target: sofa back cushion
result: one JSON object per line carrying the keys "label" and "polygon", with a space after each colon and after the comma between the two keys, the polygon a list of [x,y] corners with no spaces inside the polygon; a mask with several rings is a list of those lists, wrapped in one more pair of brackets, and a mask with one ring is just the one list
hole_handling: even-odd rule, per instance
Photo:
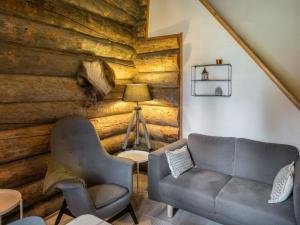
{"label": "sofa back cushion", "polygon": [[233,175],[244,178],[258,181],[263,182],[268,184],[272,184],[275,177],[278,171],[283,167],[293,161],[297,161],[299,154],[297,148],[288,145],[276,144],[261,142],[245,139],[236,139],[236,151],[235,156],[234,171]]}
{"label": "sofa back cushion", "polygon": [[188,138],[188,147],[190,151],[195,164],[198,168],[210,170],[220,172],[225,174],[232,175],[233,171],[233,167],[235,147],[235,138],[216,137],[212,136],[207,136],[199,134],[190,134]]}

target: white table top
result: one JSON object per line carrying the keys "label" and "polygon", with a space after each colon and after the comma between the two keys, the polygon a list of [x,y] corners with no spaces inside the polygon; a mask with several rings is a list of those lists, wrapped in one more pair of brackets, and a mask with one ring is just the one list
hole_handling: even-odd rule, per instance
{"label": "white table top", "polygon": [[105,221],[104,221],[97,217],[92,215],[84,215],[80,216],[68,223],[65,225],[108,225],[110,224]]}
{"label": "white table top", "polygon": [[19,191],[8,189],[0,189],[0,216],[3,215],[13,209],[18,205],[20,204],[20,202],[22,199],[21,193]]}
{"label": "white table top", "polygon": [[148,157],[149,153],[145,151],[137,150],[126,150],[128,151],[124,151],[118,154],[119,157],[121,157],[125,158],[130,159],[138,163],[148,162],[146,161],[148,161]]}

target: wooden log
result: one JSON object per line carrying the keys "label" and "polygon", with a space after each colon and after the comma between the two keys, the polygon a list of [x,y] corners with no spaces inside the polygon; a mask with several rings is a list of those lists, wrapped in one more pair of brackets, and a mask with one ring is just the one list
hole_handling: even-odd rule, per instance
{"label": "wooden log", "polygon": [[115,115],[124,113],[128,113],[132,111],[134,109],[135,105],[134,103],[128,102],[124,102],[120,100],[118,101],[104,101],[100,102],[96,105],[92,106],[87,109],[87,117],[90,118],[94,118],[112,115]]}
{"label": "wooden log", "polygon": [[167,51],[158,52],[142,54],[137,55],[137,57],[134,61],[137,69],[140,72],[160,72],[175,71],[179,71],[179,55],[177,50],[171,50]]}
{"label": "wooden log", "polygon": [[47,123],[56,121],[57,119],[72,115],[86,116],[86,110],[83,103],[79,102],[39,102],[37,103],[18,103],[0,104],[0,124],[8,123],[12,124],[25,123]]}
{"label": "wooden log", "polygon": [[[150,140],[152,150],[154,151],[167,145],[171,143],[161,142],[163,141]],[[146,142],[144,138],[141,138],[141,142],[144,146],[146,143]]]}
{"label": "wooden log", "polygon": [[177,72],[154,72],[146,73],[148,72],[144,73],[138,73],[135,77],[134,75],[133,82],[136,83],[145,83],[149,85],[151,87],[178,87],[179,85],[179,73]]}
{"label": "wooden log", "polygon": [[136,33],[138,38],[145,39],[147,36],[147,21],[145,20],[140,20],[136,25]]}
{"label": "wooden log", "polygon": [[[60,196],[53,196],[53,197],[39,202],[31,207],[24,210],[24,217],[34,216],[45,217],[57,211],[61,207],[63,200],[64,199]],[[8,223],[19,219],[19,212],[17,212],[11,215],[8,215],[3,218],[4,223],[6,224]]]}
{"label": "wooden log", "polygon": [[118,8],[123,10],[124,11],[128,14],[138,19],[140,15],[140,11],[139,4],[136,0],[125,0],[127,1],[121,0],[104,0],[108,3]]}
{"label": "wooden log", "polygon": [[[150,138],[152,140],[160,141],[164,142],[171,143],[179,139],[179,128],[170,126],[163,126],[150,124],[146,124],[148,132],[149,132]],[[143,131],[141,124],[140,126],[140,131],[141,129],[143,136],[144,134],[144,129]]]}
{"label": "wooden log", "polygon": [[153,99],[153,100],[140,103],[142,105],[150,105],[165,106],[169,106],[178,107],[179,105],[179,88],[150,88],[151,95]]}
{"label": "wooden log", "polygon": [[0,9],[3,13],[18,16],[23,18],[45,23],[76,31],[85,34],[95,37],[100,38],[108,39],[112,41],[123,43],[129,45],[133,45],[135,38],[131,31],[113,20],[98,16],[95,14],[77,8],[72,5],[60,1],[52,0],[44,0],[46,1],[35,0],[21,1],[17,0],[1,1]]}
{"label": "wooden log", "polygon": [[140,6],[147,6],[148,4],[148,0],[138,0]]}
{"label": "wooden log", "polygon": [[128,14],[124,11],[123,10],[113,6],[105,1],[91,0],[84,0],[86,1],[78,0],[63,0],[63,1],[76,6],[80,8],[88,11],[100,16],[108,18],[112,20],[117,21],[122,24],[124,24],[130,26],[134,26],[136,23],[136,19],[132,16]]}
{"label": "wooden log", "polygon": [[139,39],[137,42],[136,46],[136,50],[138,54],[161,51],[173,49],[180,49],[178,37],[176,36],[166,36],[165,38],[161,37],[157,38],[143,39]]}
{"label": "wooden log", "polygon": [[17,160],[47,152],[49,151],[48,145],[49,143],[49,135],[46,135],[42,136],[33,136],[29,138],[28,137],[22,138],[16,138],[18,139],[13,138],[2,140],[0,140],[0,164],[1,164]]}
{"label": "wooden log", "polygon": [[[108,153],[113,154],[114,154],[122,150],[122,146],[125,140],[125,134],[119,134],[121,135],[117,135],[101,140],[101,142],[104,148]],[[133,144],[134,140],[134,132],[131,132],[129,138],[128,146],[130,146]]]}
{"label": "wooden log", "polygon": [[113,58],[125,60],[131,60],[136,52],[132,47],[114,42],[89,36],[76,32],[55,27],[11,16],[0,14],[0,24],[3,26],[0,30],[0,40],[7,41],[29,46],[34,47],[64,51],[75,53],[80,53],[89,54],[97,56]]}
{"label": "wooden log", "polygon": [[142,20],[147,20],[148,14],[148,8],[145,4],[145,6],[140,6],[140,15],[139,19]]}
{"label": "wooden log", "polygon": [[0,74],[0,103],[40,102],[45,101],[49,102],[52,101],[87,101],[88,97],[84,94],[84,90],[81,88],[79,86],[74,78],[63,77],[43,76],[16,75],[5,74]]}
{"label": "wooden log", "polygon": [[14,188],[21,185],[37,180],[45,176],[45,175],[47,168],[47,164],[50,158],[50,156],[48,153],[40,155],[37,156],[22,160],[11,162],[13,163],[3,164],[5,165],[0,165],[0,184],[1,188]]}
{"label": "wooden log", "polygon": [[133,83],[134,82],[130,79],[116,79],[115,82],[116,86],[120,85],[119,86]]}
{"label": "wooden log", "polygon": [[[53,126],[51,123],[46,125],[42,125],[23,128],[17,129],[12,130],[0,131],[0,164],[8,163],[17,160],[26,158],[50,151],[49,150],[49,140],[50,134]],[[105,138],[120,134],[125,133],[129,123],[131,117],[131,113],[126,113],[128,114],[123,114],[92,119],[91,122],[100,138]]]}
{"label": "wooden log", "polygon": [[116,85],[111,91],[110,93],[103,98],[106,100],[119,100],[123,98],[123,94],[125,89],[125,85]]}
{"label": "wooden log", "polygon": [[[35,48],[31,48],[18,45],[0,42],[0,74],[21,74],[38,75],[61,76],[75,76],[83,60],[84,61],[92,61],[104,58],[102,58],[84,55],[76,54],[65,53],[49,50],[45,51],[45,50]],[[135,70],[131,61],[125,61],[105,59],[109,64],[111,68],[115,71],[116,75],[116,79],[128,79],[132,78]]]}
{"label": "wooden log", "polygon": [[102,117],[94,119],[91,119],[91,122],[94,126],[98,134],[101,139],[109,137],[123,133],[125,133],[127,129],[131,117],[131,113],[126,113],[128,114],[123,114],[110,116]]}
{"label": "wooden log", "polygon": [[131,79],[138,73],[135,67],[133,66],[128,66],[120,64],[112,63],[108,63],[110,67],[114,70],[115,74],[115,78],[118,79]]}
{"label": "wooden log", "polygon": [[143,114],[147,123],[159,125],[163,125],[168,126],[178,127],[179,126],[178,119],[178,113],[179,109],[175,107],[168,107],[156,106],[152,106],[142,105]]}
{"label": "wooden log", "polygon": [[0,131],[15,129],[28,127],[34,125],[32,124],[0,124]]}
{"label": "wooden log", "polygon": [[22,195],[23,205],[24,208],[27,208],[32,205],[47,197],[47,196],[43,194],[43,185],[44,179],[39,179],[41,180],[34,181],[23,185],[16,188]]}

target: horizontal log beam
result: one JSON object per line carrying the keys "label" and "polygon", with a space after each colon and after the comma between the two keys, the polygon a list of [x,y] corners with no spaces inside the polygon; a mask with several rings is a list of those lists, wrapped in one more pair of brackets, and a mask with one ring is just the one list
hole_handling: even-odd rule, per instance
{"label": "horizontal log beam", "polygon": [[[60,196],[54,196],[50,198],[45,200],[43,200],[41,201],[29,208],[24,210],[24,217],[34,216],[45,217],[57,211],[61,207],[63,200],[64,199]],[[13,215],[8,215],[4,216],[3,220],[5,224],[12,222],[19,219],[19,212],[17,211],[18,212],[11,214]]]}
{"label": "horizontal log beam", "polygon": [[86,1],[78,0],[63,0],[63,1],[76,6],[80,8],[88,11],[100,16],[108,18],[119,22],[119,23],[131,26],[135,26],[136,22],[136,18],[128,14],[123,10],[113,6],[113,5],[109,4],[105,1],[91,0],[84,0]]}
{"label": "horizontal log beam", "polygon": [[[0,131],[0,164],[8,163],[13,161],[22,159],[34,156],[39,154],[49,152],[49,141],[52,128],[54,124],[48,124],[46,125],[42,125],[29,127],[10,130]],[[99,137],[104,140],[111,137],[112,138],[115,136],[126,132],[131,117],[131,113],[126,113],[128,114],[123,114],[92,119],[91,121]],[[109,149],[118,148],[113,146],[113,142],[106,141],[102,144]],[[108,143],[108,146],[105,146],[105,143]]]}
{"label": "horizontal log beam", "polygon": [[8,1],[3,1],[0,6],[0,9],[3,13],[18,16],[23,18],[61,27],[62,28],[72,30],[95,37],[100,38],[108,39],[112,41],[123,43],[132,46],[135,41],[135,38],[131,30],[126,29],[126,28],[113,20],[102,17],[63,2],[54,0],[47,0],[43,1],[35,0],[22,1],[16,0],[12,0]]}
{"label": "horizontal log beam", "polygon": [[86,110],[84,104],[80,102],[40,102],[38,103],[18,103],[0,104],[0,124],[8,123],[12,124],[25,123],[46,123],[53,122],[58,119],[64,117],[72,115],[77,115],[86,117]]}
{"label": "horizontal log beam", "polygon": [[146,73],[148,72],[142,73],[138,73],[135,77],[134,75],[133,82],[136,83],[145,83],[152,87],[178,87],[179,85],[179,72],[178,72],[174,71],[176,72],[154,72]]}
{"label": "horizontal log beam", "polygon": [[138,54],[161,51],[173,49],[180,49],[178,37],[176,36],[167,36],[164,38],[157,38],[143,39],[139,39],[136,44],[136,50]]}
{"label": "horizontal log beam", "polygon": [[[152,140],[160,141],[164,142],[171,143],[179,139],[179,128],[170,126],[164,126],[149,124],[147,124],[147,129],[149,133],[151,141]],[[140,126],[141,130],[143,135],[144,135],[144,129],[143,131],[141,124]]]}
{"label": "horizontal log beam", "polygon": [[179,55],[177,50],[171,50],[167,51],[158,52],[142,54],[137,55],[137,57],[134,61],[137,69],[140,72],[160,72],[175,71],[179,71]]}
{"label": "horizontal log beam", "polygon": [[75,78],[62,77],[44,76],[15,75],[7,74],[0,74],[0,84],[1,82],[0,91],[1,94],[0,103],[35,102],[41,102],[45,101],[49,102],[56,101],[87,101],[88,97],[85,94],[83,89],[79,87]]}
{"label": "horizontal log beam", "polygon": [[168,107],[156,106],[152,106],[142,105],[142,111],[144,116],[147,123],[159,125],[170,126],[177,127],[179,126],[178,119],[178,113],[179,109],[175,107]]}
{"label": "horizontal log beam", "polygon": [[51,156],[47,153],[26,159],[17,161],[10,163],[2,165],[0,165],[0,186],[3,188],[14,188],[41,178],[44,177],[47,169],[47,164]]}
{"label": "horizontal log beam", "polygon": [[154,87],[150,88],[151,95],[153,99],[153,100],[145,102],[142,102],[141,105],[150,105],[165,106],[169,106],[178,107],[179,105],[179,88],[152,88]]}
{"label": "horizontal log beam", "polygon": [[106,60],[114,71],[116,75],[116,79],[128,79],[132,78],[136,70],[132,65],[132,61],[123,61],[115,62],[109,59],[90,56],[77,54],[65,53],[49,50],[45,51],[45,50],[35,48],[31,48],[13,44],[8,43],[0,42],[0,74],[21,74],[38,75],[61,76],[75,76],[77,73],[79,68],[83,61],[92,61],[102,59]]}
{"label": "horizontal log beam", "polygon": [[124,11],[128,14],[132,16],[137,19],[140,17],[140,12],[139,3],[135,0],[125,0],[127,1],[121,0],[104,0],[108,3]]}
{"label": "horizontal log beam", "polygon": [[[108,153],[113,154],[114,154],[122,150],[122,146],[125,140],[125,134],[119,134],[121,135],[117,135],[107,138],[103,139],[101,142],[104,148]],[[134,132],[131,132],[129,136],[129,139],[128,146],[130,146],[133,144],[135,135],[134,136]]]}
{"label": "horizontal log beam", "polygon": [[135,105],[134,103],[121,101],[122,100],[117,100],[119,101],[104,101],[100,102],[96,105],[92,106],[87,109],[87,117],[90,118],[96,118],[106,116],[121,114],[125,113],[129,113],[134,109]]}
{"label": "horizontal log beam", "polygon": [[[15,139],[15,138],[0,140],[0,164],[11,162],[17,160],[47,152],[49,151],[48,144],[49,146],[49,135],[42,135],[44,136],[40,136],[24,137]],[[0,134],[2,133],[1,131]]]}
{"label": "horizontal log beam", "polygon": [[103,39],[96,38],[92,37],[72,31],[59,28],[11,16],[0,14],[0,22],[3,26],[0,30],[0,40],[7,41],[29,46],[34,47],[64,51],[75,53],[81,53],[104,57],[126,60],[131,60],[136,52],[132,47]]}
{"label": "horizontal log beam", "polygon": [[47,196],[43,194],[43,187],[44,179],[40,179],[23,185],[16,188],[22,195],[23,205],[24,208],[27,208],[32,205],[47,197]]}
{"label": "horizontal log beam", "polygon": [[[158,149],[168,145],[170,143],[162,142],[163,141],[150,140],[152,150],[154,151]],[[141,142],[144,146],[146,143],[146,142],[144,138],[141,138]]]}
{"label": "horizontal log beam", "polygon": [[137,70],[134,66],[128,66],[120,64],[112,63],[108,63],[110,67],[114,70],[116,79],[120,79],[124,80],[133,79],[134,76],[138,73]]}

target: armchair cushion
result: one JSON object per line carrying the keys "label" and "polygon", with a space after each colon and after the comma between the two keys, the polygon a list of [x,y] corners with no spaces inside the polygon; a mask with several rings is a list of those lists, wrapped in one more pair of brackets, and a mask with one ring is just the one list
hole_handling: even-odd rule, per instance
{"label": "armchair cushion", "polygon": [[94,203],[96,208],[100,208],[108,205],[116,201],[128,193],[128,189],[125,188],[118,185],[106,184],[100,184],[102,185],[97,185],[89,187],[88,190],[89,195],[90,193],[91,198]]}
{"label": "armchair cushion", "polygon": [[268,200],[271,192],[272,186],[264,183],[241,178],[233,177],[224,187],[217,196],[216,201],[216,213],[236,221],[240,224],[249,225],[294,225],[296,224],[294,215],[292,198],[277,204],[268,204]]}

